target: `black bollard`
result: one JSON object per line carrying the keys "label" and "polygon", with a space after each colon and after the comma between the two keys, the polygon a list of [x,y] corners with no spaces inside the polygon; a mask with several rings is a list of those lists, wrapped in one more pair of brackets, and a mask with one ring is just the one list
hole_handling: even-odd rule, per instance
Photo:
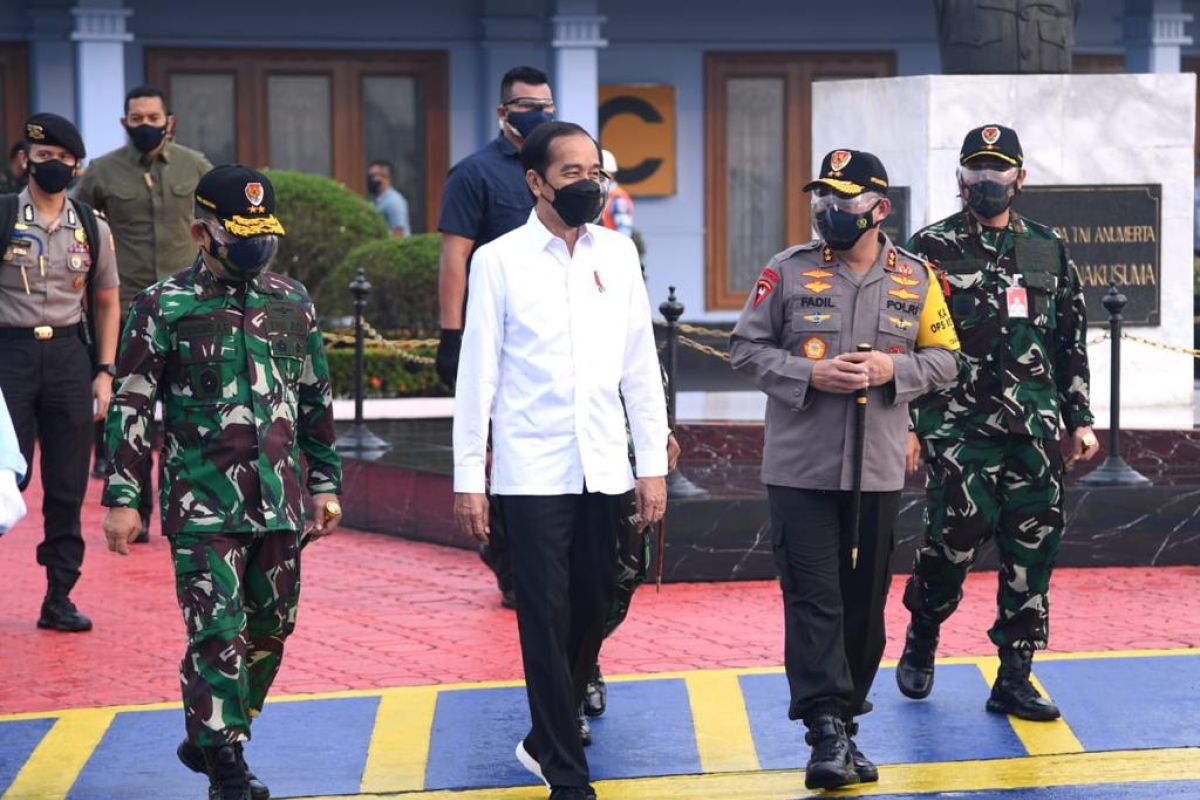
{"label": "black bollard", "polygon": [[364,421],[365,333],[363,321],[367,298],[372,286],[366,278],[364,270],[360,268],[355,279],[348,285],[355,299],[355,419],[351,428],[336,440],[335,448],[338,452],[370,460],[380,457],[390,446],[387,442],[374,434],[367,428]]}
{"label": "black bollard", "polygon": [[[673,431],[676,424],[677,371],[679,320],[685,309],[684,305],[677,300],[674,286],[670,286],[668,299],[658,307],[667,322],[667,334],[665,354],[665,367],[668,379],[667,405],[668,425]],[[668,497],[681,498],[695,498],[707,496],[708,491],[697,486],[682,474],[681,469],[677,469],[667,475],[667,489]]]}
{"label": "black bollard", "polygon": [[1127,464],[1120,455],[1119,441],[1120,435],[1120,358],[1122,311],[1127,302],[1127,297],[1118,291],[1114,280],[1102,301],[1105,308],[1109,313],[1111,348],[1111,371],[1109,453],[1104,462],[1093,471],[1079,480],[1080,484],[1088,486],[1149,486],[1152,482]]}

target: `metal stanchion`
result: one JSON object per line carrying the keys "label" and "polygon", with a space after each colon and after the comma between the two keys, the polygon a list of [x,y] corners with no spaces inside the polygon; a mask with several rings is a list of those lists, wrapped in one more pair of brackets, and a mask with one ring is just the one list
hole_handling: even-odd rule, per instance
{"label": "metal stanchion", "polygon": [[[674,286],[670,286],[668,299],[658,307],[667,322],[667,332],[665,356],[665,367],[668,379],[667,411],[669,427],[674,430],[676,424],[677,364],[679,337],[679,320],[685,309],[684,305],[677,300]],[[677,498],[694,498],[707,496],[709,492],[693,483],[682,474],[680,467],[667,476],[667,489],[668,497]]]}
{"label": "metal stanchion", "polygon": [[1109,315],[1111,350],[1110,426],[1109,435],[1109,453],[1104,462],[1092,472],[1080,479],[1079,483],[1088,486],[1149,486],[1152,482],[1127,464],[1120,455],[1119,443],[1120,433],[1120,358],[1122,311],[1127,302],[1127,297],[1118,291],[1114,282],[1110,282],[1110,287],[1102,302]]}
{"label": "metal stanchion", "polygon": [[355,420],[353,426],[336,440],[335,448],[338,452],[367,460],[375,460],[391,447],[387,442],[370,431],[365,425],[363,410],[364,404],[365,334],[363,320],[367,298],[372,286],[366,278],[364,270],[360,268],[355,279],[348,285],[355,299]]}

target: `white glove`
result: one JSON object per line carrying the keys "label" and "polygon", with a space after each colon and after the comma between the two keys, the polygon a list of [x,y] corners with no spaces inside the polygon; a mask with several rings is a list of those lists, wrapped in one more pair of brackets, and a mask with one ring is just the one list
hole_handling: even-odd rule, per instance
{"label": "white glove", "polygon": [[10,470],[0,470],[0,535],[12,528],[26,515],[27,511],[17,484],[16,474]]}

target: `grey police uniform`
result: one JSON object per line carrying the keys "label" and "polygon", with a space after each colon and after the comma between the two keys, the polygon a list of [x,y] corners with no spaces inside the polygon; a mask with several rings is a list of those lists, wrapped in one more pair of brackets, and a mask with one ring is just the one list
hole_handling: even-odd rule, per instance
{"label": "grey police uniform", "polygon": [[[731,364],[768,395],[762,474],[770,500],[772,541],[785,602],[785,658],[791,693],[790,717],[798,720],[831,713],[848,719],[860,712],[884,648],[883,609],[890,580],[888,566],[904,473],[909,401],[953,380],[958,370],[957,341],[939,282],[921,259],[898,248],[881,233],[879,258],[863,276],[857,276],[820,240],[779,252],[762,272],[731,335]],[[810,384],[815,362],[853,351],[861,341],[894,357],[894,380],[868,392],[859,564],[851,570],[848,522],[853,473],[853,395],[820,392]]]}

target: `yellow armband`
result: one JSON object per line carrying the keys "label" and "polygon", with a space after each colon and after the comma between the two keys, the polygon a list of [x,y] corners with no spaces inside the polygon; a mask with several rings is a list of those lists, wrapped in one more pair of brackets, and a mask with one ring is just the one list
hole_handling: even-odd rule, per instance
{"label": "yellow armband", "polygon": [[938,277],[931,268],[927,267],[929,280],[927,292],[920,319],[920,327],[916,343],[916,348],[938,347],[956,351],[960,348],[958,337],[944,297]]}

